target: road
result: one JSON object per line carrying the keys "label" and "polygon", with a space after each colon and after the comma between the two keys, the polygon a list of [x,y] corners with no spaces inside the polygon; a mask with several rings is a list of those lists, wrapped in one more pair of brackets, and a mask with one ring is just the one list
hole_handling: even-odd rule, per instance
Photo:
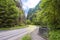
{"label": "road", "polygon": [[19,38],[23,38],[21,37],[28,33],[30,33],[36,29],[35,25],[34,27],[31,26],[26,28],[14,30],[2,31],[0,33],[0,40],[17,40]]}
{"label": "road", "polygon": [[31,34],[30,32],[32,40],[47,40],[45,39],[38,34],[38,29],[40,28],[36,28]]}

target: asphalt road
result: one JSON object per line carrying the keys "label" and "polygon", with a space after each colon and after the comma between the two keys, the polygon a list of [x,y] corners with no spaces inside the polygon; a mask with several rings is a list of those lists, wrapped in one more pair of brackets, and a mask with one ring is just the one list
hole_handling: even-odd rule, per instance
{"label": "asphalt road", "polygon": [[36,28],[31,34],[31,36],[32,40],[47,40],[43,38],[39,35],[38,34],[38,29],[40,28]]}
{"label": "asphalt road", "polygon": [[28,28],[19,29],[15,30],[3,31],[0,32],[0,40],[18,40],[16,39],[20,38],[28,33],[30,33],[35,29],[37,28],[35,27],[26,27]]}
{"label": "asphalt road", "polygon": [[0,32],[0,40],[18,40],[16,39],[28,33],[28,28],[22,28],[24,29],[20,29],[14,30],[4,31]]}

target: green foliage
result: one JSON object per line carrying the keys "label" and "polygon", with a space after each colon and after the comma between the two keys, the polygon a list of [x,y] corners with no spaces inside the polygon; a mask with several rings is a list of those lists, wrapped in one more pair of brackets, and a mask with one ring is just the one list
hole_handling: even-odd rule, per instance
{"label": "green foliage", "polygon": [[49,40],[60,40],[60,30],[52,30],[54,31],[50,31],[49,34]]}
{"label": "green foliage", "polygon": [[[60,30],[57,29],[60,29],[60,0],[41,0],[40,4],[39,2],[39,8],[41,9],[37,10],[36,11],[32,16],[31,18],[33,23],[37,25],[39,25],[43,27],[46,26],[44,27],[48,27],[53,30],[49,32],[49,40],[60,40],[60,36],[59,33],[60,35]],[[58,31],[57,32],[57,30],[58,30]]]}
{"label": "green foliage", "polygon": [[[37,23],[36,19],[37,17],[36,18],[37,13],[36,15],[37,12],[35,11],[40,10],[40,8],[39,3],[41,2],[39,2],[35,8],[33,8],[29,9],[27,17],[31,22],[31,23],[36,25]],[[39,24],[39,23],[38,22],[38,24]]]}
{"label": "green foliage", "polygon": [[24,40],[31,40],[31,38],[29,34],[27,35],[26,35],[21,39]]}
{"label": "green foliage", "polygon": [[30,20],[26,20],[27,25],[28,24],[31,24],[31,21]]}
{"label": "green foliage", "polygon": [[60,36],[59,33],[60,35],[60,30],[56,30],[59,28],[60,28],[60,13],[59,9],[60,11],[59,5],[60,7],[60,2],[59,4],[60,0],[42,0],[41,3],[41,12],[42,10],[41,15],[43,16],[42,20],[43,24],[48,24],[46,26],[50,28],[51,29],[53,30],[49,32],[49,40],[60,40]]}
{"label": "green foliage", "polygon": [[[60,2],[59,4],[60,0],[56,1],[58,0],[41,0],[40,4],[39,5],[41,10],[37,10],[35,13],[36,14],[33,14],[32,18],[31,16],[32,20],[35,20],[33,22],[37,23],[38,26],[38,24],[44,26],[48,26],[50,28],[54,28],[52,29],[59,28],[60,28],[60,10],[59,12],[60,8],[59,9],[60,5]],[[34,16],[35,16],[35,17],[34,18]]]}
{"label": "green foliage", "polygon": [[16,2],[15,4],[14,0],[0,0],[0,27],[11,27],[16,25],[17,23],[18,14],[21,13],[17,10],[19,10],[16,6]]}
{"label": "green foliage", "polygon": [[[40,25],[43,27],[44,26],[46,26],[50,28],[51,29],[53,30],[49,32],[49,38],[48,36],[49,40],[60,40],[60,36],[59,33],[60,35],[60,30],[56,30],[60,28],[60,10],[59,12],[60,8],[59,9],[60,5],[60,0],[41,0],[40,6],[41,10],[37,10],[36,13],[36,15],[34,16],[37,16],[32,18],[35,20],[37,20],[33,22],[39,23],[37,25],[39,24]],[[36,19],[34,19],[34,18],[35,18]]]}
{"label": "green foliage", "polygon": [[[42,11],[43,9],[42,13],[44,17],[47,21],[46,22],[47,26],[49,26],[51,28],[60,28],[59,26],[60,24],[60,15],[59,17],[60,14],[59,9],[60,11],[59,7],[60,3],[59,4],[60,1],[58,0],[59,1],[55,0],[46,0],[44,3],[43,0],[41,4],[43,5],[42,7],[41,5]],[[44,5],[45,5],[46,6],[44,6]]]}

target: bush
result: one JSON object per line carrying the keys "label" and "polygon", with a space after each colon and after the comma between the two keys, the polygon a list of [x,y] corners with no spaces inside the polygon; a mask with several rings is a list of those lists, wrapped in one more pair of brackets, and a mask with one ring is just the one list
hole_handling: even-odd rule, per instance
{"label": "bush", "polygon": [[22,39],[23,40],[31,40],[31,38],[29,34],[25,35]]}
{"label": "bush", "polygon": [[60,40],[60,30],[53,30],[49,32],[49,40]]}
{"label": "bush", "polygon": [[28,25],[32,23],[31,22],[30,20],[26,20],[26,21]]}

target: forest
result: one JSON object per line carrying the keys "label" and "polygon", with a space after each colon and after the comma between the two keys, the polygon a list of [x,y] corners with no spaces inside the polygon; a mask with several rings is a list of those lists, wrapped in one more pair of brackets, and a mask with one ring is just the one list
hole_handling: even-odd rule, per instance
{"label": "forest", "polygon": [[60,0],[41,0],[38,4],[34,9],[30,8],[32,9],[29,9],[28,14],[26,19],[25,17],[23,9],[22,11],[22,6],[21,2],[19,3],[18,1],[12,0],[0,0],[0,28],[6,28],[15,27],[20,26],[18,27],[29,25],[38,25],[42,27],[46,27],[49,28],[49,31],[47,35],[48,35],[48,40],[60,40]]}
{"label": "forest", "polygon": [[[38,3],[37,8],[36,6],[34,10],[33,8],[31,12],[31,8],[30,11],[27,13],[29,13],[28,16],[27,20],[28,18],[27,23],[27,24],[40,25],[41,27],[45,27],[49,28],[48,39],[49,40],[60,40],[60,0],[41,0],[39,4]],[[36,11],[35,12],[35,10],[36,10]]]}

